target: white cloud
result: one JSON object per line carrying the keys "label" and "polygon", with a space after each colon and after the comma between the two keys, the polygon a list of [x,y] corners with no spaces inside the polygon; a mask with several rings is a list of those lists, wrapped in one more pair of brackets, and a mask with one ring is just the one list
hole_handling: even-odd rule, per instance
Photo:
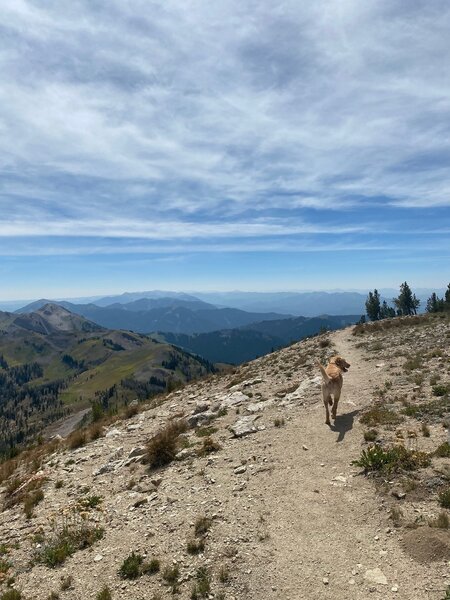
{"label": "white cloud", "polygon": [[38,3],[31,0],[18,0],[3,7],[3,40],[0,56],[3,83],[0,90],[0,163],[6,179],[0,204],[7,216],[0,226],[0,236],[78,235],[157,239],[269,236],[327,232],[332,224],[293,221],[257,222],[257,213],[269,213],[274,220],[282,209],[354,212],[347,227],[337,222],[334,233],[366,230],[363,214],[356,214],[365,202],[408,208],[450,207],[449,141],[450,87],[448,76],[450,6],[446,2],[412,3],[383,0],[300,3],[289,0],[275,4],[233,0],[212,3],[172,0],[159,4],[138,0],[129,4],[118,0]]}

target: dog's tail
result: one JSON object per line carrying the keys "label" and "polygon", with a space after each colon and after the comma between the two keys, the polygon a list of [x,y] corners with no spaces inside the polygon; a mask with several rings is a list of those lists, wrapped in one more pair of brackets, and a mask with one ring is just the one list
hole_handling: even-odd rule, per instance
{"label": "dog's tail", "polygon": [[326,372],[326,371],[323,365],[318,361],[316,363],[321,372],[324,382],[328,383],[332,380],[331,379]]}

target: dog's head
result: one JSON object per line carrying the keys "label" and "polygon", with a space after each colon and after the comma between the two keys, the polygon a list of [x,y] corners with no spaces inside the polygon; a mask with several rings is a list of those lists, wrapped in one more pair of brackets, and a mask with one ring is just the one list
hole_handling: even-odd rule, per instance
{"label": "dog's head", "polygon": [[351,366],[343,357],[339,356],[334,356],[328,361],[332,364],[334,364],[340,369],[344,372],[347,372],[348,368]]}

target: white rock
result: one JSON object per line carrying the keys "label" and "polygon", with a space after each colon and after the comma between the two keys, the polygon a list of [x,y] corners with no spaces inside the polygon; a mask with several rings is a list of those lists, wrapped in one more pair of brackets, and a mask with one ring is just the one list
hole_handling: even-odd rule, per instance
{"label": "white rock", "polygon": [[370,583],[383,585],[387,585],[387,578],[378,566],[377,568],[371,569],[366,570],[364,574],[364,579]]}

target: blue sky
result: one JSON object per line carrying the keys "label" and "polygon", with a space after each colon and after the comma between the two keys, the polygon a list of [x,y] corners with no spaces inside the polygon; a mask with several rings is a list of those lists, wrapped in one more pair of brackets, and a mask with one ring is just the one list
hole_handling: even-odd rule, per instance
{"label": "blue sky", "polygon": [[201,290],[258,290],[396,287],[405,279],[417,287],[445,287],[450,277],[450,5],[447,1],[341,0],[258,2],[251,0],[184,1],[115,0],[15,0],[2,7],[0,41],[0,299],[93,295],[142,289]]}

